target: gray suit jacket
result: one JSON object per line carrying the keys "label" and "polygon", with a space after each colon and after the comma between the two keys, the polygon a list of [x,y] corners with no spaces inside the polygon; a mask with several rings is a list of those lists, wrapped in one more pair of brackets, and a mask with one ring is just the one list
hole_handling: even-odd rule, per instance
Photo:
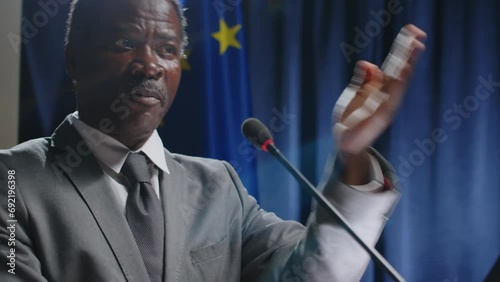
{"label": "gray suit jacket", "polygon": [[[148,281],[148,276],[139,251],[124,215],[118,211],[113,193],[104,180],[104,174],[86,144],[66,119],[50,138],[32,140],[5,151],[0,151],[0,281]],[[261,210],[254,199],[248,195],[232,167],[222,161],[172,154],[165,150],[166,161],[171,173],[160,175],[161,197],[164,206],[166,231],[165,258],[165,281],[274,281],[283,280],[285,271],[302,260],[305,250],[317,246],[313,232],[296,222],[283,221],[273,214]],[[14,169],[15,183],[10,182],[10,190],[15,190],[14,235],[8,224],[12,224],[7,207],[9,189],[7,177]],[[15,274],[8,273],[9,264],[12,248],[15,252]],[[9,246],[8,239],[15,235],[15,246]]]}

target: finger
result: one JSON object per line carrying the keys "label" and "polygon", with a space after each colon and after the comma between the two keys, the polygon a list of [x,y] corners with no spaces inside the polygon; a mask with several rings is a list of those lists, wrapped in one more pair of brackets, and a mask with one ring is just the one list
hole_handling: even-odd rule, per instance
{"label": "finger", "polygon": [[[406,93],[406,89],[408,86],[408,80],[406,79],[404,80],[393,80],[389,83],[385,84],[381,91],[383,93],[388,97],[380,106],[374,114],[374,116],[381,116],[385,119],[391,121],[397,112],[403,100]],[[413,70],[409,63],[402,71],[402,76],[406,77],[410,77]]]}
{"label": "finger", "polygon": [[344,114],[346,109],[348,106],[356,96],[356,92],[359,88],[349,84],[344,90],[341,94],[336,103],[333,110],[332,117],[332,122],[335,123],[341,120]]}
{"label": "finger", "polygon": [[[355,110],[342,121],[335,124],[333,129],[334,137],[341,150],[351,153],[356,154],[371,143],[380,133],[384,129],[380,129],[376,126],[367,129],[364,127],[359,128],[358,126],[366,120],[369,120],[371,117],[384,102],[388,95],[374,88],[372,92],[368,97],[363,105]],[[359,130],[368,130],[367,132],[357,131]]]}
{"label": "finger", "polygon": [[[361,152],[367,146],[371,145],[374,141],[388,126],[392,120],[401,102],[404,92],[400,89],[391,89],[395,94],[390,96],[377,88],[373,87],[370,95],[362,106],[353,112],[338,126],[334,128],[339,149],[354,154]],[[403,88],[405,83],[399,82],[399,87]],[[399,81],[395,81],[394,86]],[[369,100],[373,103],[371,106]],[[408,64],[407,68],[411,68]]]}
{"label": "finger", "polygon": [[365,75],[362,85],[358,88],[354,96],[350,102],[345,106],[345,110],[337,121],[342,121],[353,112],[364,104],[370,95],[374,91],[378,91],[383,85],[384,76],[381,70],[375,65],[365,61],[361,61],[356,64],[357,73],[364,73]]}
{"label": "finger", "polygon": [[384,102],[388,99],[388,95],[382,92],[378,88],[373,87],[370,94],[361,106],[356,109],[348,115],[342,121],[337,123],[334,127],[335,139],[339,141],[343,139],[343,135],[344,135],[346,131],[352,128],[356,128],[360,123],[369,118],[373,115]]}
{"label": "finger", "polygon": [[416,62],[421,53],[425,50],[425,45],[418,40],[414,40],[408,48],[411,49],[410,53],[406,62],[404,62],[402,58],[393,58],[398,56],[390,54],[384,63],[385,70],[384,83],[383,91],[392,95],[402,95],[401,91],[405,89],[410,79]]}
{"label": "finger", "polygon": [[355,66],[352,78],[351,79],[350,86],[358,88],[362,85],[366,78],[366,73],[368,68],[367,64],[369,64],[368,62],[364,61],[358,61]]}
{"label": "finger", "polygon": [[346,118],[352,115],[352,113],[360,108],[367,102],[368,98],[373,94],[370,93],[378,92],[380,86],[369,83],[365,83],[361,88],[359,88],[356,95],[351,102],[346,108],[345,112],[343,113],[342,118],[338,121],[343,122],[347,119]]}
{"label": "finger", "polygon": [[426,32],[425,32],[416,26],[412,24],[408,24],[403,27],[403,28],[415,35],[415,38],[420,41],[426,40],[427,36]]}
{"label": "finger", "polygon": [[425,45],[419,41],[414,41],[412,45],[413,50],[408,61],[405,66],[401,70],[399,76],[397,79],[389,76],[385,76],[384,81],[384,85],[381,89],[384,93],[388,93],[392,98],[394,100],[400,100],[405,93],[407,87],[412,76],[416,61],[420,55],[425,49]]}
{"label": "finger", "polygon": [[[389,120],[386,115],[377,114],[379,115],[374,114],[361,121],[355,126],[350,128],[346,126],[343,128],[339,128],[343,125],[333,129],[342,129],[341,134],[337,136],[339,150],[353,154],[358,154],[368,146],[370,146],[381,133],[386,130],[389,124]],[[375,112],[377,112],[383,107],[382,106]]]}
{"label": "finger", "polygon": [[386,109],[387,111],[391,111],[391,113],[397,110],[406,92],[406,89],[408,85],[408,81],[411,76],[413,71],[413,67],[408,63],[401,71],[400,77],[403,79],[389,79],[380,90],[390,98],[384,103],[387,104]]}
{"label": "finger", "polygon": [[367,72],[369,68],[369,63],[362,61],[358,61],[355,67],[353,76],[350,83],[344,90],[341,94],[336,103],[333,110],[332,117],[332,121],[335,123],[343,119],[344,114],[349,105],[351,105],[353,101],[356,97],[359,89],[363,84],[366,78]]}
{"label": "finger", "polygon": [[408,62],[410,65],[414,66],[418,60],[418,59],[420,56],[425,50],[425,44],[418,40],[414,40],[412,43],[412,47],[411,45],[412,50],[409,57]]}
{"label": "finger", "polygon": [[[421,30],[412,25],[403,27],[396,37],[391,47],[391,49],[383,64],[381,68],[386,75],[395,79],[400,79],[400,72],[408,62],[415,61],[415,59],[422,50],[422,45],[418,38],[427,36]],[[414,51],[416,47],[416,53]]]}
{"label": "finger", "polygon": [[383,73],[379,68],[378,66],[367,61],[358,61],[356,65],[356,69],[359,73],[363,73],[364,74],[363,83],[378,83],[382,84],[383,82],[384,77]]}

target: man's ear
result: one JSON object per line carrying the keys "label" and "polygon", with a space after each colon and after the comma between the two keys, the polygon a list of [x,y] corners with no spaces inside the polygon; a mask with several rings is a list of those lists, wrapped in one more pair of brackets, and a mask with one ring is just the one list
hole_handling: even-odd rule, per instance
{"label": "man's ear", "polygon": [[72,47],[70,46],[66,46],[65,51],[65,65],[66,73],[74,80],[76,79],[77,73],[76,68],[77,70],[77,54],[76,50]]}

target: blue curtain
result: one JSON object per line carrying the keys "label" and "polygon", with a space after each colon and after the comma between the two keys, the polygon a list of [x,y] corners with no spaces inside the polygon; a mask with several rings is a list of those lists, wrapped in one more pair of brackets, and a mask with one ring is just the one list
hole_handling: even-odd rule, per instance
{"label": "blue curtain", "polygon": [[19,140],[23,141],[34,138],[50,135],[65,116],[75,110],[75,101],[71,81],[65,73],[64,58],[64,47],[65,27],[70,1],[23,1],[23,11],[21,37],[24,43],[20,45],[21,53],[20,114],[19,129]]}
{"label": "blue curtain", "polygon": [[[239,127],[245,117],[256,116],[269,126],[278,145],[289,159],[314,183],[319,182],[328,154],[335,151],[331,135],[331,110],[336,100],[349,81],[355,61],[363,59],[380,65],[400,28],[407,23],[413,23],[428,32],[427,49],[419,63],[402,108],[393,125],[375,145],[393,164],[400,179],[403,197],[387,226],[378,247],[408,281],[482,281],[500,254],[500,198],[498,169],[500,158],[498,129],[500,98],[500,20],[497,15],[500,8],[498,1],[375,0],[371,1],[295,0],[223,0],[207,1],[185,0],[189,25],[190,44],[187,58],[183,63],[183,77],[177,98],[159,131],[167,148],[173,152],[224,159],[236,166],[245,184],[264,209],[275,212],[283,218],[304,221],[310,209],[310,199],[302,193],[295,181],[267,154],[256,152],[242,139]],[[68,4],[61,4],[57,13],[49,19],[23,47],[22,65],[20,141],[49,135],[67,113],[76,109],[70,81],[64,74],[62,39]],[[32,23],[36,13],[44,10],[37,1],[24,1],[23,16]],[[363,281],[387,281],[381,272],[370,266]],[[231,44],[221,52],[221,37]],[[227,26],[225,33],[221,33],[221,20]]]}
{"label": "blue curtain", "polygon": [[[311,1],[250,1],[246,8],[249,25],[249,40],[250,74],[255,115],[269,122],[273,116],[272,108],[286,109],[296,118],[278,135],[277,142],[310,179],[318,183],[327,156],[333,146],[331,139],[331,110],[336,100],[349,81],[355,61],[362,59],[381,65],[399,29],[406,23],[413,23],[428,32],[427,50],[415,70],[415,75],[402,108],[392,127],[375,145],[393,164],[400,178],[403,197],[387,226],[378,247],[408,281],[483,281],[500,253],[500,199],[498,169],[500,163],[499,136],[500,76],[500,26],[498,1],[343,1],[319,0]],[[259,165],[260,200],[266,208],[276,210],[282,217],[297,219],[295,208],[308,203],[309,199],[298,201],[296,188],[285,176],[276,163]],[[384,280],[382,274],[371,267],[365,276],[364,281]],[[274,199],[289,199],[286,203]]]}

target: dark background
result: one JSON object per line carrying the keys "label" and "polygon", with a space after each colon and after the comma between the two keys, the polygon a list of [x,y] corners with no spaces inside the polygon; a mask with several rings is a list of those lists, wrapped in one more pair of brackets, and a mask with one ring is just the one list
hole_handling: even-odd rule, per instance
{"label": "dark background", "polygon": [[[269,0],[221,1],[234,9],[223,16],[239,18],[243,28],[239,36],[247,65],[243,73],[247,78],[251,114],[268,124],[285,112],[294,117],[281,121],[284,127],[274,132],[277,143],[285,154],[315,183],[319,182],[328,155],[334,150],[331,137],[331,110],[336,100],[350,79],[355,61],[362,59],[381,65],[399,29],[406,23],[413,23],[428,33],[427,50],[422,57],[402,108],[393,125],[375,145],[391,162],[400,178],[403,197],[387,226],[378,247],[408,281],[482,281],[500,254],[499,130],[500,82],[500,26],[498,1],[440,1],[428,0],[396,1]],[[22,57],[20,141],[49,135],[67,114],[76,109],[71,82],[64,72],[63,42],[68,5],[60,5],[60,11],[23,46]],[[221,101],[202,92],[190,91],[192,84],[205,78],[185,72],[177,99],[160,132],[169,151],[194,155],[225,158],[210,146],[210,134],[221,135],[222,140],[241,140],[240,133],[232,129],[211,131],[209,103]],[[275,212],[283,218],[304,221],[309,211],[310,199],[302,194],[294,181],[268,155],[256,154],[255,169],[240,172],[244,181],[253,181],[249,189],[265,209]],[[200,15],[218,18],[214,8],[207,0],[185,0],[193,50],[200,44],[219,44],[200,35]],[[384,25],[378,24],[375,15],[388,10],[389,1],[399,8]],[[24,1],[23,15],[30,20],[40,8],[36,1]],[[382,275],[370,268],[365,277],[366,281],[382,281]],[[369,34],[366,44],[356,44],[357,29]],[[341,48],[341,44],[359,49],[347,59]],[[498,86],[486,87],[483,80],[495,80]],[[228,112],[226,119],[237,119]]]}

